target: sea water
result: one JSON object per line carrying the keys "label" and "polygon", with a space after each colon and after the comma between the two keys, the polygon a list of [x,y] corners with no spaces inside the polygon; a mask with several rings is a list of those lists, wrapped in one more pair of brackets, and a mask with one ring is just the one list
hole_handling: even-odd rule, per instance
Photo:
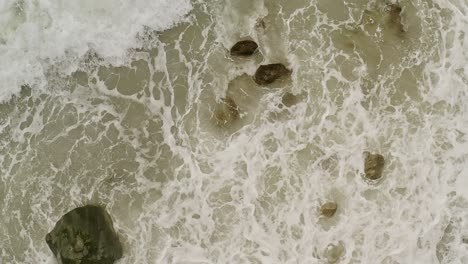
{"label": "sea water", "polygon": [[[0,263],[57,263],[45,241],[45,236],[65,212],[88,203],[106,206],[124,248],[124,257],[117,263],[265,263],[377,263],[388,264],[427,263],[468,263],[468,3],[463,0],[370,0],[101,0],[4,0],[0,2],[0,236]],[[292,70],[291,76],[267,87],[257,86],[251,77],[260,64],[282,63]],[[227,126],[216,125],[213,112],[220,100],[228,95],[240,108],[240,119]],[[363,152],[381,153],[386,161],[382,179],[372,182],[364,178]],[[232,58],[227,51],[241,39],[252,39],[259,44],[259,52],[249,58]],[[336,201],[339,210],[329,220],[320,215],[320,206],[327,201]],[[402,6],[401,21],[391,20],[391,3]],[[291,103],[282,103],[285,92],[293,95]]]}

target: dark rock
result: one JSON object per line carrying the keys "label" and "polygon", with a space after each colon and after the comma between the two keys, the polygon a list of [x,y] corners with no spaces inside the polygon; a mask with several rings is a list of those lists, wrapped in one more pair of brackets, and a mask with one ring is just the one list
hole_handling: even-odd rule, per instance
{"label": "dark rock", "polygon": [[333,202],[328,202],[324,204],[323,204],[321,208],[321,214],[326,217],[331,217],[336,213],[337,209],[337,204]]}
{"label": "dark rock", "polygon": [[253,54],[257,51],[258,47],[257,43],[251,40],[245,40],[237,42],[233,47],[232,47],[230,52],[232,56],[249,56]]}
{"label": "dark rock", "polygon": [[402,23],[402,19],[401,15],[402,11],[402,7],[400,5],[396,4],[390,4],[388,7],[389,17],[389,21],[391,25],[397,29],[400,33],[405,32],[404,27]]}
{"label": "dark rock", "polygon": [[282,104],[287,107],[290,107],[297,103],[297,97],[293,94],[289,92],[286,92],[282,97]]}
{"label": "dark rock", "polygon": [[32,92],[32,90],[30,86],[28,85],[23,85],[22,84],[20,93],[21,97],[27,97],[31,96]]}
{"label": "dark rock", "polygon": [[218,126],[225,126],[232,123],[240,118],[239,108],[235,102],[231,97],[227,96],[223,98],[221,103],[217,105],[217,109],[215,111],[215,116],[216,122]]}
{"label": "dark rock", "polygon": [[116,260],[122,258],[122,248],[117,235],[114,230],[112,221],[108,213],[102,207],[91,205],[87,205],[75,209],[67,213],[59,220],[54,228],[46,237],[46,242],[53,253],[61,264],[112,264]]}
{"label": "dark rock", "polygon": [[382,177],[383,168],[384,168],[385,161],[383,156],[379,154],[371,154],[367,152],[366,153],[365,161],[364,165],[364,169],[366,178],[373,180],[376,180]]}
{"label": "dark rock", "polygon": [[198,214],[194,214],[193,213],[192,218],[196,219],[200,219],[201,216]]}
{"label": "dark rock", "polygon": [[283,64],[277,63],[275,64],[261,65],[256,71],[254,79],[257,84],[261,85],[265,85],[273,83],[273,82],[282,77],[290,74],[292,72],[286,68]]}
{"label": "dark rock", "polygon": [[402,10],[401,6],[400,6],[396,4],[393,4],[389,5],[389,13],[391,21],[391,22],[396,23],[401,23],[401,14]]}

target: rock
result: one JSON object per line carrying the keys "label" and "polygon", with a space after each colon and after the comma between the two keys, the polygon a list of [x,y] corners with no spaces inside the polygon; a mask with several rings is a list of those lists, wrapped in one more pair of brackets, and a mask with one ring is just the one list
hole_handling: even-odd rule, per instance
{"label": "rock", "polygon": [[56,224],[54,228],[46,237],[46,241],[49,247],[60,263],[65,264],[112,264],[116,260],[122,258],[122,248],[117,235],[114,230],[112,221],[108,213],[102,207],[91,205],[87,205],[75,209],[65,214]]}
{"label": "rock", "polygon": [[321,214],[326,217],[331,217],[336,213],[337,209],[337,204],[334,202],[328,202],[324,204],[323,204],[321,208]]}
{"label": "rock", "polygon": [[260,29],[264,29],[262,30],[266,29],[266,24],[264,20],[265,19],[260,18],[258,19],[257,20],[255,27]]}
{"label": "rock", "polygon": [[383,156],[379,154],[371,154],[367,152],[364,154],[366,154],[364,166],[364,170],[366,178],[373,180],[376,180],[382,177],[383,168],[384,168],[385,161]]}
{"label": "rock", "polygon": [[341,241],[340,241],[336,244],[329,244],[325,250],[324,255],[327,260],[328,263],[336,263],[343,257],[346,252],[345,246],[343,242]]}
{"label": "rock", "polygon": [[258,47],[257,43],[251,40],[245,40],[237,42],[231,49],[230,52],[232,56],[248,56],[252,55],[257,51]]}
{"label": "rock", "polygon": [[401,6],[397,4],[390,4],[388,7],[389,16],[389,20],[390,24],[396,28],[400,33],[405,32],[404,27],[401,20],[402,20],[401,14],[402,10]]}
{"label": "rock", "polygon": [[231,97],[227,96],[225,98],[221,99],[222,101],[221,103],[217,105],[217,109],[215,111],[215,116],[216,122],[218,126],[224,126],[229,124],[239,119],[240,117],[239,109],[237,105]]}
{"label": "rock", "polygon": [[257,70],[254,77],[255,82],[260,85],[265,85],[273,83],[273,82],[282,77],[291,73],[291,71],[286,68],[283,64],[277,63],[275,64],[261,65]]}
{"label": "rock", "polygon": [[282,97],[282,104],[287,107],[290,107],[297,103],[297,97],[293,94],[289,92],[286,92]]}
{"label": "rock", "polygon": [[396,4],[390,4],[389,7],[389,13],[391,22],[396,23],[401,23],[401,14],[402,10],[401,6],[400,6]]}

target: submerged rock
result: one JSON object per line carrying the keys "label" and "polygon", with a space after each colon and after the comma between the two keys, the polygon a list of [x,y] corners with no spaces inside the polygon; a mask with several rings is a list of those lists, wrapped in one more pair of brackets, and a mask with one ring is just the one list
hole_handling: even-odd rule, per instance
{"label": "submerged rock", "polygon": [[218,126],[224,126],[229,124],[239,119],[240,117],[239,109],[237,105],[231,97],[227,96],[225,98],[221,99],[222,101],[221,103],[217,105],[215,112],[215,119]]}
{"label": "submerged rock", "polygon": [[257,51],[258,47],[257,43],[251,40],[245,40],[237,42],[232,48],[231,47],[230,54],[233,56],[248,56],[252,55]]}
{"label": "submerged rock", "polygon": [[290,107],[296,104],[297,102],[297,97],[293,94],[289,92],[286,92],[282,97],[282,101],[281,101],[284,106],[289,107]]}
{"label": "submerged rock", "polygon": [[284,65],[280,63],[275,63],[277,64],[273,64],[261,65],[257,70],[254,77],[255,82],[260,85],[265,85],[273,83],[273,82],[282,77],[290,74],[292,72],[291,71],[287,69]]}
{"label": "submerged rock", "polygon": [[400,5],[396,4],[391,4],[388,6],[389,18],[389,23],[393,26],[401,33],[405,32],[404,27],[402,23],[402,19],[401,15],[402,11],[402,7]]}
{"label": "submerged rock", "polygon": [[331,217],[336,213],[337,209],[337,204],[334,202],[328,202],[324,204],[323,204],[321,208],[321,214],[326,217]]}
{"label": "submerged rock", "polygon": [[345,255],[346,251],[344,243],[341,241],[340,241],[336,244],[329,244],[325,250],[324,255],[324,256],[327,260],[328,263],[336,263]]}
{"label": "submerged rock", "polygon": [[370,154],[368,151],[364,154],[366,155],[364,165],[364,169],[366,178],[373,180],[376,180],[382,177],[383,168],[384,168],[385,161],[383,156],[379,154]]}
{"label": "submerged rock", "polygon": [[87,205],[75,209],[67,213],[59,220],[54,228],[46,237],[46,241],[49,247],[60,263],[65,264],[111,264],[122,257],[122,248],[117,235],[114,230],[112,221],[108,213],[102,207],[91,205]]}
{"label": "submerged rock", "polygon": [[259,18],[258,20],[257,18],[257,21],[255,25],[256,28],[263,29],[263,30],[266,29],[266,24],[263,18]]}
{"label": "submerged rock", "polygon": [[451,220],[445,228],[440,239],[436,245],[435,250],[436,256],[440,263],[454,263],[454,258],[453,254],[455,243],[454,242],[460,230],[458,221]]}

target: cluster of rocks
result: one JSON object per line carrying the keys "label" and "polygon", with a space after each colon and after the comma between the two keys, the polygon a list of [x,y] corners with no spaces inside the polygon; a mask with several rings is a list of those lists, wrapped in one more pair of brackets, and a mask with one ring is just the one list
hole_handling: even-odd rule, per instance
{"label": "cluster of rocks", "polygon": [[[254,77],[254,81],[258,84],[264,86],[270,84],[283,77],[288,75],[292,72],[283,65],[284,64],[278,63],[274,63],[272,64],[260,65],[255,73]],[[242,57],[250,56],[254,54],[258,51],[258,44],[251,40],[243,40],[238,42],[231,48],[230,52],[231,56],[244,56]]]}
{"label": "cluster of rocks", "polygon": [[[270,84],[281,78],[290,74],[290,70],[280,63],[274,63],[272,64],[260,65],[256,71],[253,79],[258,85],[265,86]],[[372,154],[365,151],[364,166],[364,175],[366,179],[373,181],[381,179],[385,162],[384,157],[380,154]],[[232,98],[226,97],[221,100],[224,105],[222,110],[216,114],[216,120],[224,124],[235,120],[239,118],[239,111],[236,104]],[[253,55],[258,50],[258,46],[253,40],[245,40],[237,42],[231,49],[229,53],[233,56],[240,56],[244,57]],[[336,245],[330,244],[325,253],[327,260],[333,263],[338,260],[345,250],[342,241]],[[334,201],[327,201],[320,206],[320,215],[328,219],[334,217],[338,209],[338,204]],[[401,31],[403,30],[400,14],[402,10],[398,5],[391,5],[389,11],[391,23],[398,26]],[[295,104],[296,96],[288,92],[282,95],[282,105],[289,107]]]}
{"label": "cluster of rocks", "polygon": [[[123,251],[118,236],[115,232],[111,218],[103,207],[92,205],[81,206],[67,213],[57,222],[53,230],[46,235],[46,242],[60,264],[111,264],[122,257]],[[259,66],[252,78],[258,85],[265,86],[291,74],[291,70],[279,62]],[[239,108],[233,98],[227,96],[222,99],[215,113],[216,123],[221,126],[234,122],[240,118]],[[374,182],[382,177],[385,160],[381,154],[372,154],[366,151],[364,162],[364,177]],[[258,44],[251,40],[243,40],[236,43],[230,50],[230,55],[244,57],[251,56],[258,51]],[[389,6],[389,22],[397,27],[399,31],[404,32],[401,16],[402,9],[399,5],[393,4]],[[332,218],[338,210],[338,204],[332,200],[321,205],[320,213],[323,217]],[[344,245],[340,243],[336,245],[330,245],[327,249],[327,259],[337,260],[344,250]],[[296,96],[286,91],[282,97],[282,105],[289,107],[295,104]],[[462,241],[468,243],[468,239]]]}
{"label": "cluster of rocks", "polygon": [[[384,157],[380,153],[372,154],[368,152],[365,152],[364,165],[364,176],[367,180],[371,181],[375,181],[381,179],[385,163]],[[340,241],[336,244],[329,244],[325,250],[323,254],[328,263],[337,263],[339,260],[346,252],[344,243]],[[338,203],[334,201],[327,201],[321,205],[320,210],[320,214],[323,218],[328,219],[334,217],[338,209]]]}
{"label": "cluster of rocks", "polygon": [[[258,85],[265,86],[270,84],[290,74],[290,70],[280,63],[274,63],[272,64],[260,65],[256,71],[253,79]],[[382,155],[377,153],[373,154],[365,151],[364,164],[364,177],[369,181],[376,181],[382,178],[385,160]],[[404,26],[402,22],[402,7],[398,4],[389,4],[386,9],[388,14],[387,24],[401,34],[405,32]],[[229,53],[233,56],[240,56],[244,57],[253,55],[258,49],[258,44],[251,40],[238,41],[231,49]],[[232,98],[227,97],[222,99],[223,103],[226,104],[225,109],[225,113],[221,114],[222,118],[216,118],[226,121],[232,121],[239,118],[238,108]],[[325,254],[328,261],[333,263],[338,260],[345,250],[342,241],[336,245],[330,244],[327,248]],[[334,201],[327,201],[320,206],[320,215],[326,218],[332,218],[336,213],[338,209],[338,204]],[[289,107],[295,104],[296,96],[288,92],[282,95],[282,105]]]}
{"label": "cluster of rocks", "polygon": [[[377,154],[372,154],[368,152],[365,152],[364,165],[364,176],[367,180],[374,181],[379,180],[382,176],[385,163],[385,159],[381,154],[375,153]],[[325,203],[321,206],[320,211],[321,215],[325,217],[330,218],[334,216],[338,208],[338,203],[330,201]]]}
{"label": "cluster of rocks", "polygon": [[[259,85],[263,86],[268,85],[285,76],[289,75],[292,72],[280,63],[274,63],[272,64],[260,65],[254,75],[254,81]],[[384,157],[379,154],[371,154],[367,152],[365,154],[364,167],[365,177],[370,180],[376,180],[381,179],[384,165]],[[230,97],[222,98],[223,107],[222,111],[217,112],[215,116],[217,122],[223,124],[239,119],[239,110],[234,100]],[[242,56],[244,57],[253,55],[258,49],[258,44],[251,40],[243,40],[238,42],[231,48],[230,53],[233,56]],[[320,210],[322,216],[330,218],[334,216],[338,208],[338,203],[329,201],[323,204]],[[402,10],[400,6],[395,4],[389,6],[390,21],[394,24],[398,24],[402,27],[400,14]],[[286,107],[290,107],[295,103],[296,97],[292,93],[286,92],[282,98],[282,102]]]}
{"label": "cluster of rocks", "polygon": [[[87,205],[75,209],[65,214],[56,224],[53,230],[46,235],[46,242],[60,264],[111,264],[122,257],[123,253],[121,245],[118,236],[115,232],[111,218],[103,207],[92,205]],[[385,162],[383,156],[379,154],[374,154],[366,153],[364,164],[365,177],[371,180],[377,180],[381,178]],[[223,99],[226,109],[227,116],[217,117],[220,119],[235,119],[239,118],[234,101],[228,97]],[[336,202],[329,201],[323,204],[320,209],[321,215],[327,218],[332,218],[336,213],[339,206]],[[339,246],[331,245],[328,254],[330,259],[337,259],[344,249],[344,245]]]}
{"label": "cluster of rocks", "polygon": [[[262,86],[267,86],[282,78],[291,74],[291,71],[284,65],[280,63],[268,64],[260,65],[253,76],[255,83]],[[240,110],[233,98],[229,96],[225,96],[217,106],[215,110],[214,117],[215,121],[218,126],[226,126],[239,119],[240,115]],[[233,45],[230,51],[230,55],[236,57],[246,57],[254,55],[258,50],[258,44],[252,40],[241,40]],[[290,93],[285,93],[282,99],[284,105],[288,107],[294,104],[295,96]]]}

